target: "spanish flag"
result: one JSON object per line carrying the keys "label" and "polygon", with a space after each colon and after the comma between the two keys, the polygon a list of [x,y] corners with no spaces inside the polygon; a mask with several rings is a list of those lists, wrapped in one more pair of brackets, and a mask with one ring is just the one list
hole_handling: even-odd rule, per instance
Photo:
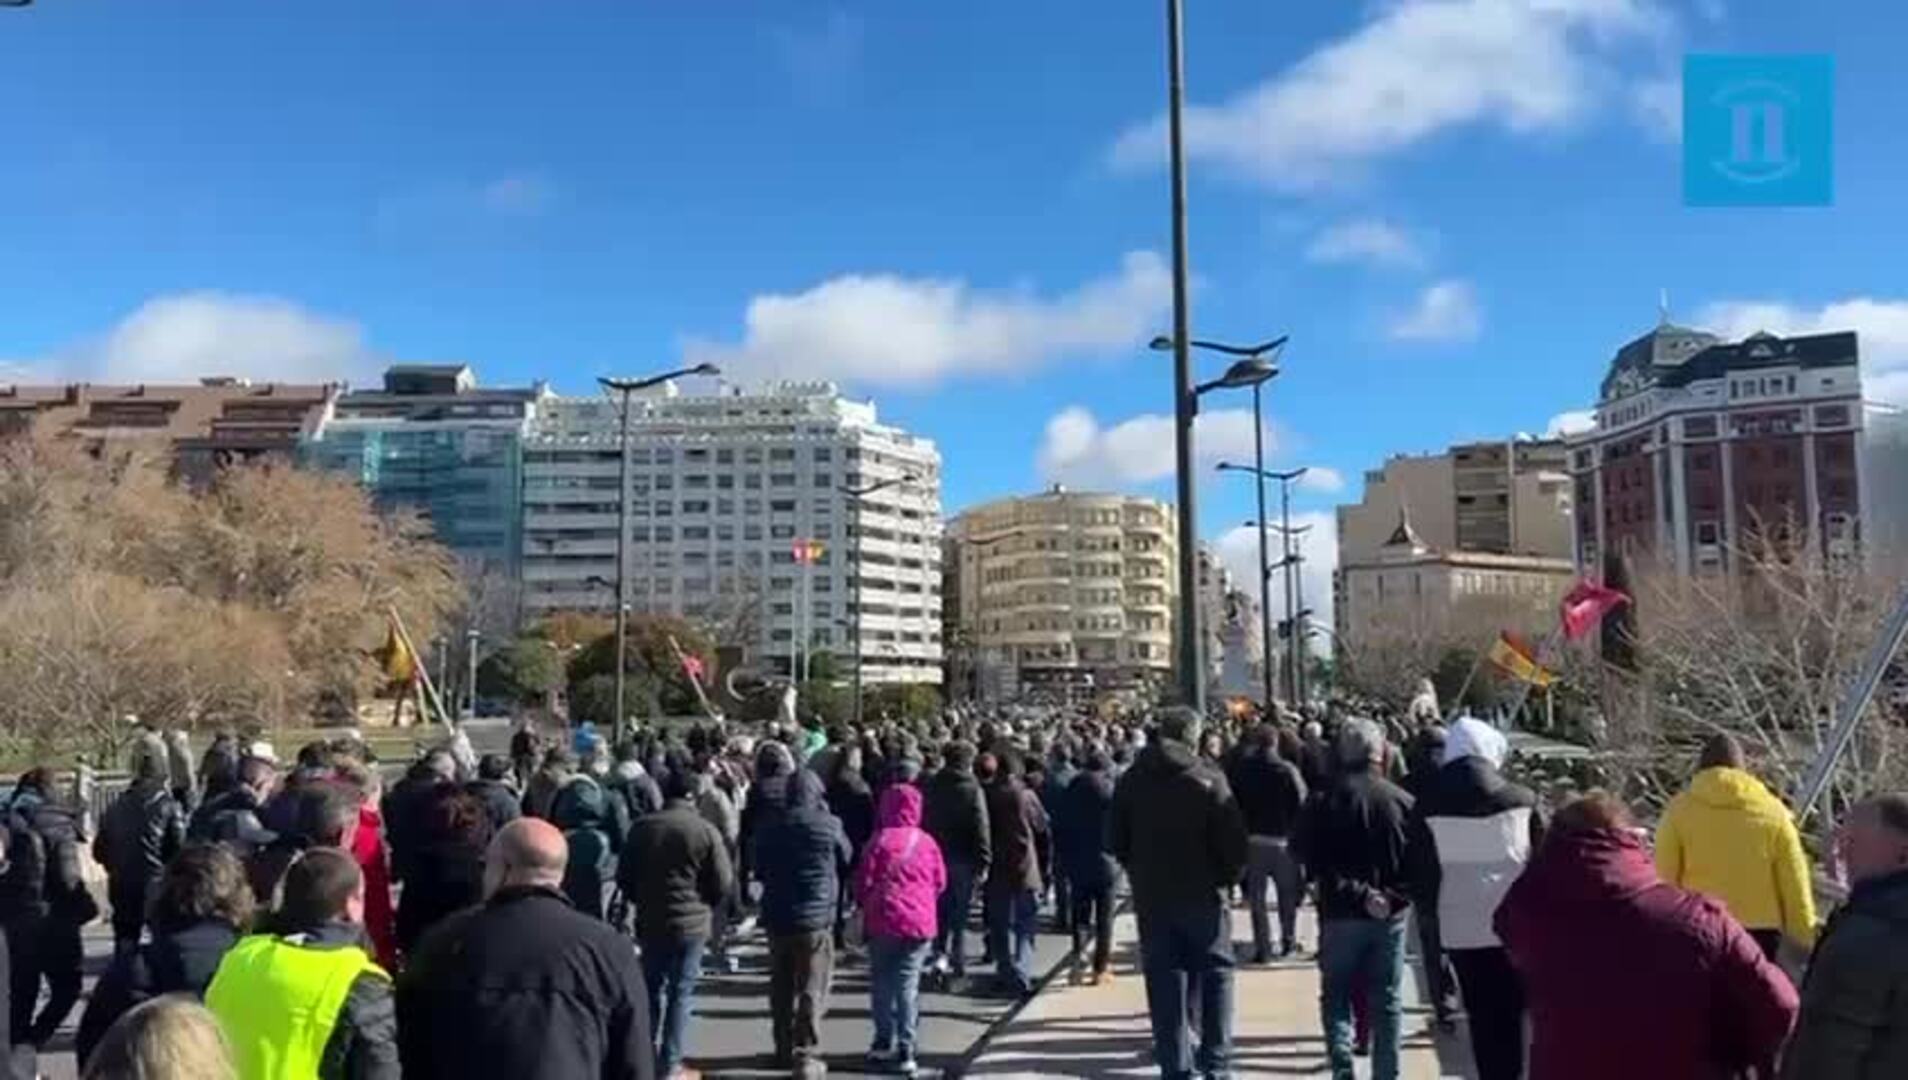
{"label": "spanish flag", "polygon": [[1489,658],[1497,667],[1513,677],[1540,687],[1548,687],[1554,680],[1554,674],[1539,665],[1528,645],[1506,630],[1500,633],[1489,654]]}

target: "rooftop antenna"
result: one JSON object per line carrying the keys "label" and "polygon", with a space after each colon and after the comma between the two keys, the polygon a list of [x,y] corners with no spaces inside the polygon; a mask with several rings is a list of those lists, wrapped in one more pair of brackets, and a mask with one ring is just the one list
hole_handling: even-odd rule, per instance
{"label": "rooftop antenna", "polygon": [[1659,326],[1667,326],[1670,322],[1670,302],[1667,288],[1660,288],[1659,293]]}

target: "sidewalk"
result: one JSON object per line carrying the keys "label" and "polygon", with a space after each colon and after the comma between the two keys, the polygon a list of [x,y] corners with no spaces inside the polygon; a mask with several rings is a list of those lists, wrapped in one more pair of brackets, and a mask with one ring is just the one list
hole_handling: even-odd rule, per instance
{"label": "sidewalk", "polygon": [[[992,1035],[983,1051],[963,1075],[1002,1077],[1156,1077],[1152,1062],[1150,1032],[1143,982],[1135,970],[1136,932],[1131,914],[1122,914],[1115,926],[1115,981],[1098,988],[1070,986],[1063,970],[1021,1011]],[[1265,967],[1239,967],[1236,975],[1233,1074],[1239,1077],[1329,1075],[1318,1010],[1319,976],[1310,957]],[[1415,965],[1407,971],[1402,1080],[1462,1080],[1469,1077],[1470,1052],[1461,1034],[1435,1039],[1429,1028],[1429,1010],[1419,1004],[1419,975]],[[1310,946],[1318,939],[1309,908],[1301,914],[1300,941]],[[1245,931],[1249,924],[1242,910],[1235,911],[1235,932]],[[1369,1076],[1369,1060],[1357,1061],[1359,1077]]]}

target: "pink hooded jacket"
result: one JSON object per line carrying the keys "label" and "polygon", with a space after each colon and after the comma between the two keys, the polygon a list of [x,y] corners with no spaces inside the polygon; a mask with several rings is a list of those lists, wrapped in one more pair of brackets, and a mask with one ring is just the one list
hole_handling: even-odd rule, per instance
{"label": "pink hooded jacket", "polygon": [[863,853],[856,874],[856,895],[864,914],[868,938],[929,940],[937,936],[937,900],[947,881],[942,853],[933,838],[921,829],[923,799],[920,790],[912,784],[896,783],[882,793],[877,812],[876,830]]}

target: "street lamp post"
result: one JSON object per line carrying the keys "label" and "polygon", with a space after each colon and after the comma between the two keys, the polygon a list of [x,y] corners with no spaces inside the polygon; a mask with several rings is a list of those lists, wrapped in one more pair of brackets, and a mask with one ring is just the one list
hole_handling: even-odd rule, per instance
{"label": "street lamp post", "polygon": [[1275,527],[1281,533],[1284,556],[1280,564],[1286,568],[1288,653],[1292,691],[1295,707],[1304,704],[1303,656],[1305,651],[1299,620],[1305,614],[1302,577],[1297,569],[1305,560],[1299,548],[1298,539],[1311,530],[1310,524],[1292,528],[1289,523],[1289,483],[1282,485],[1282,523]]}
{"label": "street lamp post", "polygon": [[627,574],[630,523],[629,516],[630,422],[631,394],[656,386],[675,378],[690,375],[717,375],[720,370],[710,362],[640,379],[623,379],[601,376],[598,381],[605,391],[619,396],[619,474],[618,535],[616,549],[616,656],[614,697],[616,713],[612,727],[612,737],[620,741],[626,725],[626,649],[629,602]]}
{"label": "street lamp post", "polygon": [[473,625],[467,632],[467,650],[468,684],[466,697],[469,705],[469,719],[475,719],[477,715],[477,681],[479,630]]}
{"label": "street lamp post", "polygon": [[1169,72],[1170,199],[1173,258],[1172,266],[1175,441],[1179,600],[1178,662],[1182,703],[1204,714],[1204,676],[1198,614],[1196,553],[1197,521],[1193,468],[1194,458],[1193,425],[1197,407],[1190,353],[1186,172],[1183,139],[1184,64],[1182,0],[1167,0],[1167,37]]}
{"label": "street lamp post", "polygon": [[[1240,357],[1219,378],[1193,386],[1187,399],[1195,416],[1199,399],[1212,390],[1250,387],[1253,392],[1256,470],[1263,472],[1262,386],[1281,371],[1274,360],[1282,351],[1289,337],[1284,336],[1252,346],[1239,346],[1204,340],[1188,340],[1183,337],[1156,336],[1148,346],[1155,351],[1173,350],[1176,355],[1194,348]],[[1180,535],[1181,623],[1194,637],[1198,635],[1196,552],[1186,534],[1186,517],[1182,515]],[[1181,641],[1180,663],[1202,663],[1197,640],[1189,653]],[[1196,672],[1199,697],[1197,706],[1203,711],[1204,671]],[[1259,491],[1259,512],[1263,519],[1264,495],[1262,482]],[[1271,701],[1271,683],[1268,675],[1265,690],[1267,706]],[[1262,537],[1260,563],[1266,562]],[[1182,480],[1182,488],[1189,491],[1191,485]],[[1188,684],[1182,676],[1182,690]],[[1269,661],[1269,645],[1265,657]]]}
{"label": "street lamp post", "polygon": [[918,479],[912,472],[861,486],[837,485],[837,492],[853,500],[852,513],[854,572],[851,594],[854,611],[853,627],[854,643],[853,703],[852,716],[855,729],[860,731],[863,715],[862,687],[863,683],[864,634],[863,593],[862,585],[865,576],[864,543],[862,516],[863,500],[868,496],[891,487],[913,483]]}

